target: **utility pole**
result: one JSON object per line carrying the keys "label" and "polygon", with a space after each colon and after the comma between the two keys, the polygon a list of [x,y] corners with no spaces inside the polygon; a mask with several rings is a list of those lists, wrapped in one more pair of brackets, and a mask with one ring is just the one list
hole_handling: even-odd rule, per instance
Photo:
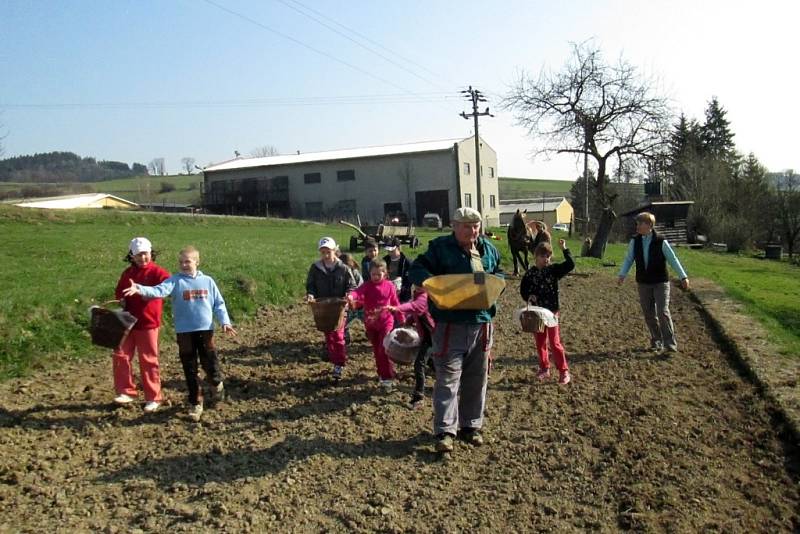
{"label": "utility pole", "polygon": [[468,120],[471,116],[474,120],[475,146],[476,163],[477,195],[477,210],[481,215],[483,221],[483,211],[481,187],[480,143],[479,138],[479,126],[478,117],[483,116],[495,117],[489,111],[487,106],[484,112],[478,112],[478,102],[486,102],[488,101],[480,91],[469,86],[468,90],[464,90],[460,91],[467,99],[472,101],[473,112],[470,114],[463,112],[459,115]]}

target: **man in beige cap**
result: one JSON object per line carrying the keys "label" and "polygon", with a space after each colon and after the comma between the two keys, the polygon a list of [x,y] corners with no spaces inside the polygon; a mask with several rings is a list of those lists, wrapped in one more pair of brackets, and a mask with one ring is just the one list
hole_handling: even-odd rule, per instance
{"label": "man in beige cap", "polygon": [[[488,357],[493,339],[493,320],[496,310],[495,306],[481,310],[445,310],[439,308],[429,299],[429,309],[436,323],[432,338],[436,380],[433,391],[434,431],[437,452],[453,451],[454,439],[458,434],[465,442],[475,446],[483,445],[482,429],[487,383]],[[499,253],[487,238],[481,234],[481,214],[468,206],[457,209],[452,219],[453,233],[432,240],[426,252],[417,257],[410,268],[409,279],[419,287],[428,277],[448,274],[466,274],[479,272],[501,274]]]}

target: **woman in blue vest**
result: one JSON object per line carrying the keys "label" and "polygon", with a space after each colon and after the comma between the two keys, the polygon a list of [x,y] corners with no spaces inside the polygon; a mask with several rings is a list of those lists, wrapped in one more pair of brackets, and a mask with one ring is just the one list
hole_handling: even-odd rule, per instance
{"label": "woman in blue vest", "polygon": [[623,283],[630,268],[635,262],[640,303],[651,338],[650,350],[659,351],[665,349],[670,352],[677,352],[678,348],[674,332],[669,306],[670,289],[667,268],[667,262],[678,275],[683,289],[689,289],[689,281],[686,273],[666,239],[658,235],[654,230],[655,216],[648,212],[641,212],[635,218],[637,235],[631,240],[618,277],[619,284]]}

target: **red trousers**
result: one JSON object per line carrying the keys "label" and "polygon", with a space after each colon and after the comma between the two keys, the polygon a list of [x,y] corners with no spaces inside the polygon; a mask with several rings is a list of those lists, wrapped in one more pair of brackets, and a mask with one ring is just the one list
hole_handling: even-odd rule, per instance
{"label": "red trousers", "polygon": [[389,358],[384,348],[383,343],[385,336],[392,330],[393,320],[391,319],[384,324],[374,325],[370,325],[366,327],[366,334],[372,346],[378,375],[381,380],[394,379],[395,373],[394,364]]}
{"label": "red trousers", "polygon": [[114,383],[117,394],[125,394],[135,398],[138,394],[133,375],[132,365],[133,353],[137,350],[142,384],[146,401],[162,402],[158,352],[158,338],[159,328],[141,330],[131,330],[126,338],[113,353],[113,365]]}
{"label": "red trousers", "polygon": [[540,370],[548,369],[550,365],[548,353],[548,340],[552,350],[556,368],[561,372],[568,370],[568,366],[565,351],[560,339],[560,326],[552,327],[545,327],[545,331],[540,333],[538,332],[534,333],[535,341],[539,358],[539,366]]}

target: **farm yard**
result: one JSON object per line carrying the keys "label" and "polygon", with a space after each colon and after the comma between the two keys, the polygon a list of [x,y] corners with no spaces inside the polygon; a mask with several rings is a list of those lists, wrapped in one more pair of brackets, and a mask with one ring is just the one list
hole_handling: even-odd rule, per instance
{"label": "farm yard", "polygon": [[[378,389],[371,352],[360,324],[354,328],[346,377],[338,386],[329,381],[321,343],[306,305],[297,304],[316,238],[327,232],[344,243],[346,229],[309,224],[126,214],[40,214],[0,211],[0,228],[12,241],[3,253],[2,279],[14,281],[2,306],[4,343],[3,373],[8,377],[0,386],[0,531],[159,531],[465,531],[586,530],[792,532],[800,528],[800,453],[775,416],[775,408],[736,364],[690,294],[674,289],[672,310],[682,351],[670,358],[643,350],[648,344],[632,282],[617,288],[614,271],[578,257],[578,270],[562,282],[562,332],[574,379],[567,388],[534,380],[533,343],[511,320],[519,299],[515,278],[501,298],[487,408],[486,445],[478,449],[459,443],[450,460],[443,461],[431,451],[431,406],[415,412],[406,406],[412,383],[410,368],[398,388],[387,395]],[[235,316],[240,336],[219,339],[229,398],[208,410],[199,425],[186,419],[182,374],[169,327],[162,335],[162,372],[168,401],[161,411],[145,417],[139,406],[113,407],[109,357],[86,343],[85,308],[108,298],[123,266],[120,251],[133,234],[149,235],[164,254],[157,262],[174,270],[174,253],[183,243],[194,242],[201,251],[201,269],[217,278]],[[768,316],[755,283],[739,290],[749,309]],[[773,318],[772,328],[784,329],[784,347],[793,347],[792,324]],[[699,271],[702,257],[686,252],[689,275]],[[709,278],[719,277],[722,268],[706,266]],[[46,351],[49,343],[64,354]]]}

